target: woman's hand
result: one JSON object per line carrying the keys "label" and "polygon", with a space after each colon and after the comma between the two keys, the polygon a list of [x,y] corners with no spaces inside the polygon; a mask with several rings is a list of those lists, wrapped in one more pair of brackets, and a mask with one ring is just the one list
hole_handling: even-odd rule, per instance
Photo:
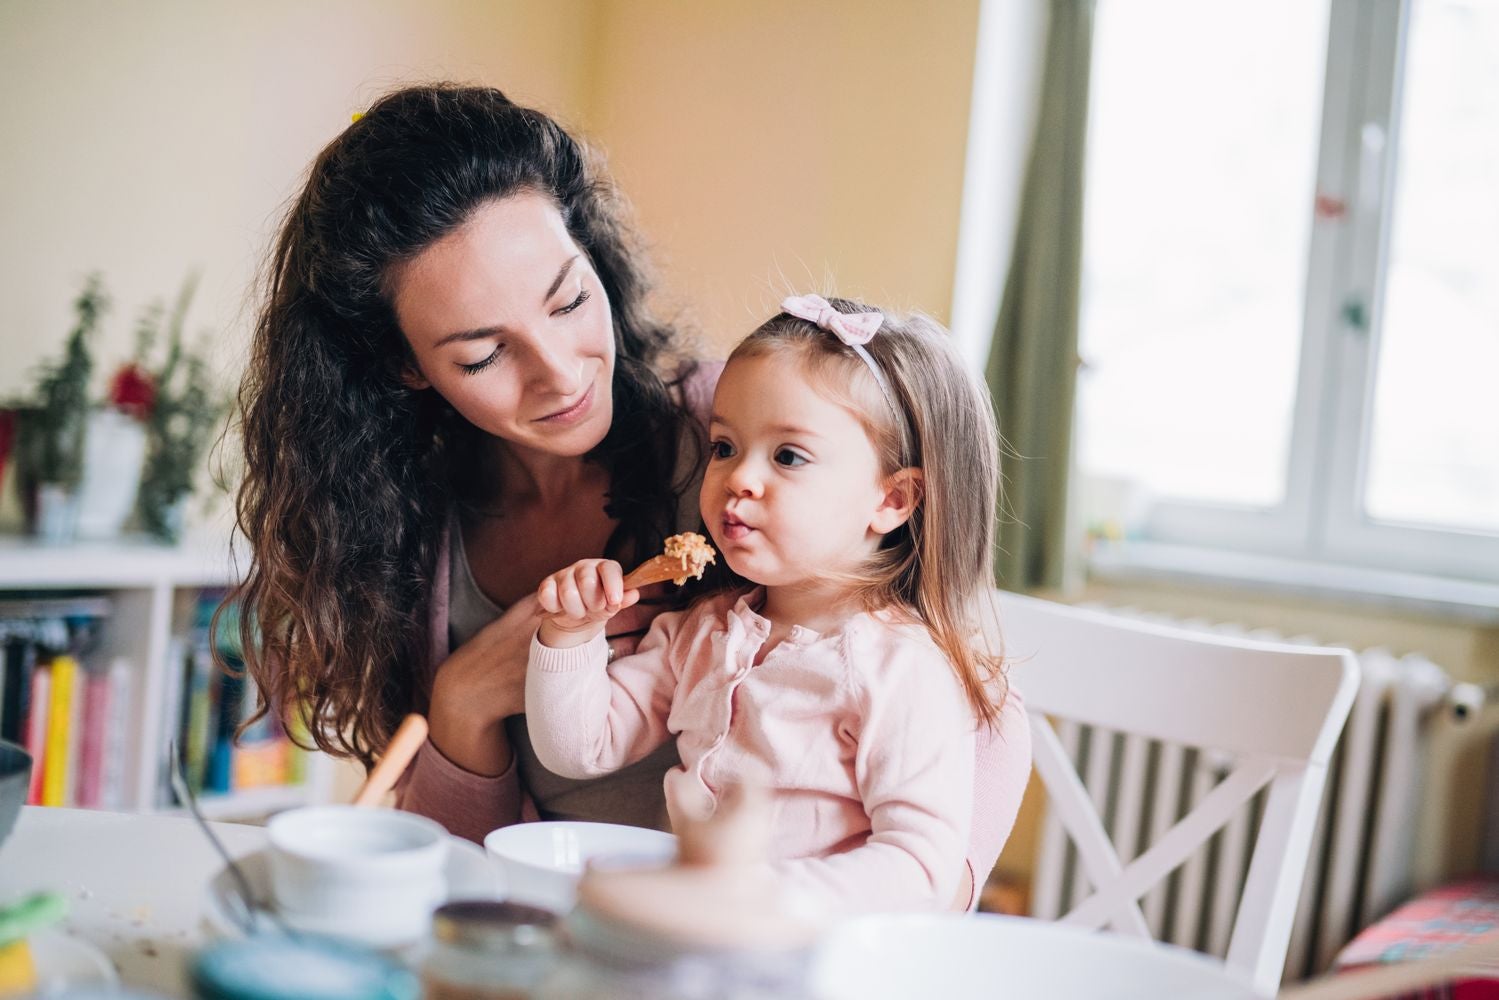
{"label": "woman's hand", "polygon": [[468,771],[484,775],[498,775],[509,767],[512,754],[501,724],[506,717],[524,712],[524,688],[529,645],[541,621],[540,608],[534,595],[520,599],[451,654],[436,670],[429,712],[429,738],[449,760]]}
{"label": "woman's hand", "polygon": [[537,593],[537,601],[545,617],[537,636],[544,645],[556,648],[566,648],[584,644],[602,632],[608,619],[637,602],[640,595],[638,589],[624,590],[622,568],[618,562],[605,559],[585,559],[543,579]]}

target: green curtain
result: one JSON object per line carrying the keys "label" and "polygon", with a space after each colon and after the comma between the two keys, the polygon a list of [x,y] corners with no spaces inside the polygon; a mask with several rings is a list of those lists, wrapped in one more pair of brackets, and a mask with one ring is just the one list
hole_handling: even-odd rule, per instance
{"label": "green curtain", "polygon": [[1004,480],[995,570],[1001,586],[1014,591],[1061,587],[1065,562],[1066,506],[1076,376],[1083,203],[1084,154],[1095,0],[1052,0],[1038,121],[1025,177],[1015,241],[985,376],[995,401],[1000,433],[1007,447],[1002,462]]}

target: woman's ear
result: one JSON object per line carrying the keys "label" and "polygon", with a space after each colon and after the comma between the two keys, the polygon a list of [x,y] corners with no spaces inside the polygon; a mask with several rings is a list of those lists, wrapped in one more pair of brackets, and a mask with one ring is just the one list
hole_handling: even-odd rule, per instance
{"label": "woman's ear", "polygon": [[410,390],[419,391],[431,388],[431,383],[414,363],[409,362],[401,368],[399,377],[402,383]]}
{"label": "woman's ear", "polygon": [[899,470],[885,479],[885,493],[870,522],[871,529],[879,534],[886,534],[898,528],[908,520],[922,500],[924,485],[924,471],[917,467],[908,467]]}

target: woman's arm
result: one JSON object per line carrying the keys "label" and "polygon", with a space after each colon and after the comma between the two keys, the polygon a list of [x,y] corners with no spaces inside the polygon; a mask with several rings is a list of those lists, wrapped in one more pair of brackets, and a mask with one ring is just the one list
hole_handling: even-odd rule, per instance
{"label": "woman's arm", "polygon": [[526,662],[529,644],[542,617],[533,594],[517,601],[452,654],[438,667],[434,678],[429,715],[430,740],[451,762],[478,775],[498,775],[509,768],[512,754],[502,728],[503,719],[523,711]]}
{"label": "woman's arm", "polygon": [[540,618],[534,596],[518,601],[449,656],[436,670],[429,710],[429,737],[397,787],[397,807],[435,819],[456,835],[479,842],[491,830],[520,820],[523,798],[514,759],[503,728],[503,719],[523,710],[526,652]]}
{"label": "woman's arm", "polygon": [[430,741],[451,761],[466,770],[481,775],[498,775],[509,768],[512,754],[501,725],[506,717],[523,712],[525,673],[529,644],[542,618],[534,595],[528,595],[515,603],[455,651],[436,669],[429,711]]}

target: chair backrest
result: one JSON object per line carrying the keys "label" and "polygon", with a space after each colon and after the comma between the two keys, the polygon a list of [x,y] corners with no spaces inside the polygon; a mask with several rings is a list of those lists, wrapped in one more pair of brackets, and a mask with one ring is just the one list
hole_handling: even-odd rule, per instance
{"label": "chair backrest", "polygon": [[[1068,922],[1151,938],[1139,900],[1229,822],[1247,801],[1267,787],[1262,819],[1227,951],[1226,964],[1263,992],[1273,992],[1279,983],[1329,763],[1358,687],[1358,662],[1347,650],[1286,645],[1195,632],[1001,592],[997,596],[999,641],[1031,717],[1035,767],[1047,790],[1051,809],[1072,841],[1093,894],[1061,918]],[[1192,810],[1127,864],[1122,863],[1103,821],[1048,717],[1231,755],[1234,767]]]}

